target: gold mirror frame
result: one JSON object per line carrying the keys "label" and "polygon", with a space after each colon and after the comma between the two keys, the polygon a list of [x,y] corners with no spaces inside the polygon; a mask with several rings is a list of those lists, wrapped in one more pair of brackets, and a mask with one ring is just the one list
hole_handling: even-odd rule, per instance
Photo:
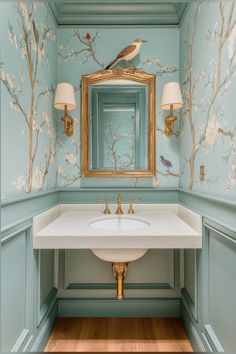
{"label": "gold mirror frame", "polygon": [[[156,172],[156,123],[156,109],[155,105],[156,99],[156,76],[136,69],[130,69],[118,67],[110,70],[101,70],[91,74],[86,75],[82,75],[82,136],[81,140],[82,146],[82,177],[135,177],[133,178],[142,177],[148,177],[155,176]],[[108,170],[101,169],[91,170],[90,167],[90,86],[107,80],[129,80],[148,85],[148,169],[130,170],[124,170],[114,169]]]}

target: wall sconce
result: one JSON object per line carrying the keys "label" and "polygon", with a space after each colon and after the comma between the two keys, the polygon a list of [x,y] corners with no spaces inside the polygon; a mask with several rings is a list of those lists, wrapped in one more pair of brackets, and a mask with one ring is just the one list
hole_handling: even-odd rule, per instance
{"label": "wall sconce", "polygon": [[168,115],[165,119],[165,132],[166,136],[171,136],[173,133],[173,122],[177,119],[175,115],[174,116],[173,111],[179,109],[183,106],[183,102],[179,83],[177,82],[170,82],[166,84],[165,84],[163,89],[163,93],[161,103],[161,108],[164,110],[169,110],[170,112],[169,117]]}
{"label": "wall sconce", "polygon": [[70,111],[74,110],[76,108],[76,104],[73,86],[71,84],[62,82],[64,83],[58,83],[56,90],[55,98],[54,103],[54,107],[59,110],[64,110],[64,116],[62,119],[64,122],[64,128],[65,134],[69,137],[73,135],[73,118],[69,116],[67,112]]}

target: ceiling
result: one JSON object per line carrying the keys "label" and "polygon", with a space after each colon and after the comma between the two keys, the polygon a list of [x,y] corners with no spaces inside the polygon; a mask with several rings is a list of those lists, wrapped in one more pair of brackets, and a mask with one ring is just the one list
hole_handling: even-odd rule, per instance
{"label": "ceiling", "polygon": [[188,2],[171,1],[145,0],[73,0],[48,0],[49,7],[53,13],[58,25],[132,25],[143,25],[147,26],[152,25],[178,25],[186,9]]}

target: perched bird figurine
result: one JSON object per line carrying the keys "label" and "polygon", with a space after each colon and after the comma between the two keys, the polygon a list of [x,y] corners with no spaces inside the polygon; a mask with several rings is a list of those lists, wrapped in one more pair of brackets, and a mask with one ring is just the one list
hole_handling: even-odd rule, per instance
{"label": "perched bird figurine", "polygon": [[139,38],[136,39],[136,40],[132,42],[129,46],[125,47],[117,56],[114,60],[107,65],[106,69],[108,69],[116,63],[122,60],[129,61],[133,60],[139,53],[141,48],[141,45],[146,42],[147,42],[146,40]]}
{"label": "perched bird figurine", "polygon": [[173,167],[171,161],[167,160],[166,160],[161,154],[160,159],[162,163],[168,170]]}

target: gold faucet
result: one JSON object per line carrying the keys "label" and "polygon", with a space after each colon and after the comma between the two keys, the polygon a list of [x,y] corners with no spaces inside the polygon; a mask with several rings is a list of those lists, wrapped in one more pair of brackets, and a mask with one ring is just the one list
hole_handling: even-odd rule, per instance
{"label": "gold faucet", "polygon": [[122,201],[122,197],[120,193],[119,193],[117,197],[117,209],[115,213],[115,214],[119,214],[118,215],[124,214],[121,206]]}

